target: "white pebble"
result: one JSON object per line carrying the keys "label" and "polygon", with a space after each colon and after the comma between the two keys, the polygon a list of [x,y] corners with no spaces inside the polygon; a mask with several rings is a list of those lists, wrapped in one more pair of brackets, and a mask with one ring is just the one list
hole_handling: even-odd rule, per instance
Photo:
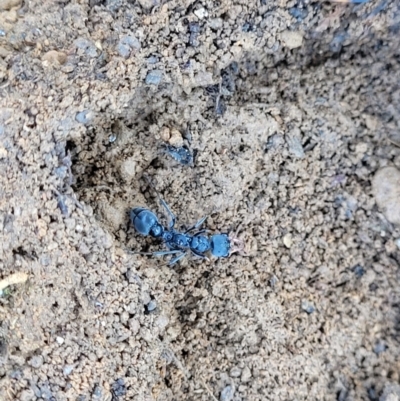
{"label": "white pebble", "polygon": [[292,237],[290,233],[286,234],[283,238],[283,242],[284,244],[287,248],[291,248],[292,244]]}
{"label": "white pebble", "polygon": [[386,167],[379,170],[375,175],[372,181],[372,188],[376,203],[390,223],[400,225],[400,171],[394,167]]}
{"label": "white pebble", "polygon": [[201,8],[199,9],[194,11],[194,13],[199,19],[203,19],[208,16],[208,13],[206,9],[205,8]]}

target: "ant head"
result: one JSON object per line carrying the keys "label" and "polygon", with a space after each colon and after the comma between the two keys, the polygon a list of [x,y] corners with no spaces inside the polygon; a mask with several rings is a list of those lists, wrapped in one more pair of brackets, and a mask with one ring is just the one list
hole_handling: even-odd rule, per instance
{"label": "ant head", "polygon": [[137,232],[143,235],[150,235],[154,237],[158,237],[162,234],[163,230],[162,226],[159,223],[157,218],[155,214],[149,210],[144,208],[136,208],[131,210],[130,215],[131,220],[133,225]]}
{"label": "ant head", "polygon": [[228,257],[230,254],[230,247],[231,249],[230,240],[228,234],[217,234],[212,236],[211,237],[210,246],[212,255],[218,257]]}

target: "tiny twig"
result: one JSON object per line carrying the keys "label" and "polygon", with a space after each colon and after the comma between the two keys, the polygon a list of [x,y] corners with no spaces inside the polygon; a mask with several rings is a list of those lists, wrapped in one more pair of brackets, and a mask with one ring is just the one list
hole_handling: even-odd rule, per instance
{"label": "tiny twig", "polygon": [[13,274],[2,280],[0,280],[0,291],[1,291],[10,286],[10,285],[21,284],[26,282],[28,278],[28,274],[22,272],[18,272]]}
{"label": "tiny twig", "polygon": [[202,377],[200,380],[207,392],[211,397],[214,401],[218,401],[218,400],[214,395],[211,390],[208,386],[203,379]]}

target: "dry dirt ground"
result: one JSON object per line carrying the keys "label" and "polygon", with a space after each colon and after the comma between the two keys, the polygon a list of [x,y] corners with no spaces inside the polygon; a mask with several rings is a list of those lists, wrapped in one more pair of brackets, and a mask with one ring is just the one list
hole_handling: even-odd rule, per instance
{"label": "dry dirt ground", "polygon": [[[400,399],[400,239],[398,201],[391,191],[393,209],[384,207],[387,191],[374,195],[387,180],[381,171],[373,187],[373,177],[386,165],[395,176],[400,168],[400,6],[397,0],[371,0],[359,5],[308,0],[249,1],[173,0],[110,0],[44,1],[0,0],[0,280],[0,393],[0,400],[115,400],[367,400],[394,401]],[[228,258],[205,261],[189,257],[169,268],[167,258],[152,258],[132,252],[165,249],[158,241],[136,235],[129,223],[129,209],[136,206],[150,207],[165,222],[165,214],[146,175],[178,216],[178,227],[189,225],[207,214],[206,227],[212,232],[236,231],[246,245],[247,256],[233,255]],[[165,143],[186,146],[195,157],[192,164],[182,165],[165,152]]]}

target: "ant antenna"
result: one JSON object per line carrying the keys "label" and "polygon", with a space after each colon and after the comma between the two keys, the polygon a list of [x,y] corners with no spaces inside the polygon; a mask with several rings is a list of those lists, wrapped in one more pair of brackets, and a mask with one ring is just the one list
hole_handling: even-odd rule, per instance
{"label": "ant antenna", "polygon": [[148,174],[143,174],[143,176],[154,191],[156,194],[160,202],[165,209],[171,220],[169,224],[169,230],[172,230],[174,226],[176,221],[176,217],[173,213],[168,205],[158,192],[151,180],[147,175]]}

